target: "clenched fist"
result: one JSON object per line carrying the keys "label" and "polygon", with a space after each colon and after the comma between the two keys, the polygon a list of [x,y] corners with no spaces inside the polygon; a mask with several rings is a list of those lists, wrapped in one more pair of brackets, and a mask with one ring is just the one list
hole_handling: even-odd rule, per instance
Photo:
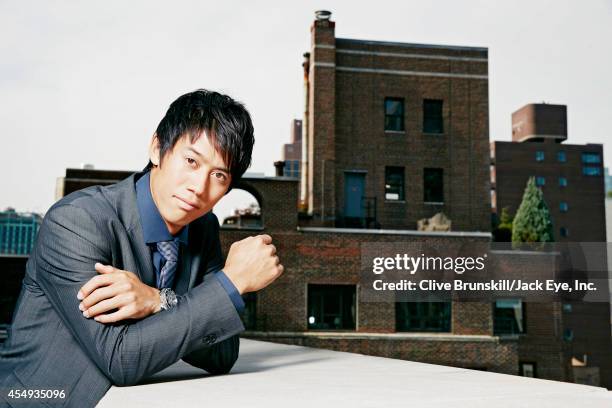
{"label": "clenched fist", "polygon": [[267,286],[282,274],[284,270],[276,253],[276,248],[272,243],[272,239],[269,235],[263,234],[264,235],[253,236],[233,243],[230,248],[223,270],[228,277],[236,287],[240,294],[257,291]]}

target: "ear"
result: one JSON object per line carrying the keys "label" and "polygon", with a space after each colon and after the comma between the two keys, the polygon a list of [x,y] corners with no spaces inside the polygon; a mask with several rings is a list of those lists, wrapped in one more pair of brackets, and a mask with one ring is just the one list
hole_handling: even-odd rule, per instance
{"label": "ear", "polygon": [[154,134],[151,141],[149,148],[149,158],[151,162],[152,162],[154,166],[159,166],[160,160],[160,148],[159,141],[156,134]]}

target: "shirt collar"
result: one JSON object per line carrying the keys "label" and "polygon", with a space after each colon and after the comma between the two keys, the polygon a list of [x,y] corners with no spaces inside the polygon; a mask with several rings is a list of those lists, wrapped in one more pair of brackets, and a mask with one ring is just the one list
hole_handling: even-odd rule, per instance
{"label": "shirt collar", "polygon": [[188,243],[188,225],[184,226],[179,233],[174,236],[169,232],[165,223],[152,197],[150,186],[150,172],[146,172],[136,183],[136,192],[137,204],[143,230],[144,240],[147,244],[155,243],[163,241],[177,240],[185,245]]}

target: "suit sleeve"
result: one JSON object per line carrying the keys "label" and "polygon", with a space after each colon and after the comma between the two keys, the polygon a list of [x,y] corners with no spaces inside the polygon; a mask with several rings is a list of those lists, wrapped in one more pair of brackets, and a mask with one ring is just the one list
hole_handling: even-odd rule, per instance
{"label": "suit sleeve", "polygon": [[[239,355],[239,336],[236,335],[211,347],[204,346],[183,357],[183,360],[193,366],[203,369],[212,374],[223,374],[228,373],[233,366]],[[226,276],[220,277],[219,274],[224,274],[221,270],[223,263],[223,256],[219,236],[219,225],[216,216],[212,214],[210,222],[212,223],[211,234],[212,243],[207,257],[206,272],[204,281],[211,280],[216,280],[222,285],[232,300],[233,305],[239,312],[244,309],[244,303],[242,299],[235,289],[238,299],[233,296],[231,290],[223,283],[224,279],[230,281]]]}
{"label": "suit sleeve", "polygon": [[235,335],[210,347],[203,347],[194,351],[183,357],[183,360],[191,365],[205,370],[211,374],[225,374],[229,372],[238,358],[239,354],[239,346],[240,342],[239,335]]}
{"label": "suit sleeve", "polygon": [[112,324],[101,324],[92,319],[84,318],[78,307],[77,293],[81,286],[98,273],[93,269],[96,262],[112,264],[111,245],[116,245],[105,225],[109,221],[99,212],[89,212],[77,206],[69,204],[55,207],[48,212],[39,232],[37,247],[34,255],[38,282],[62,320],[85,351],[105,375],[116,385],[131,385],[172,364],[191,352],[206,346],[210,347],[235,335],[245,329],[229,297],[216,279],[208,279],[178,298],[178,304],[173,308],[137,321],[119,322]]}

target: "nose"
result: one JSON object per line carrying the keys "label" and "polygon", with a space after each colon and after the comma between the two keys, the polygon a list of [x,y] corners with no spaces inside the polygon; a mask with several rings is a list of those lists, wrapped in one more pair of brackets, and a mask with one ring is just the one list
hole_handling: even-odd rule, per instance
{"label": "nose", "polygon": [[187,188],[194,193],[198,197],[202,197],[208,189],[209,179],[207,176],[207,173],[199,172],[192,175],[192,179],[190,180],[191,188]]}

